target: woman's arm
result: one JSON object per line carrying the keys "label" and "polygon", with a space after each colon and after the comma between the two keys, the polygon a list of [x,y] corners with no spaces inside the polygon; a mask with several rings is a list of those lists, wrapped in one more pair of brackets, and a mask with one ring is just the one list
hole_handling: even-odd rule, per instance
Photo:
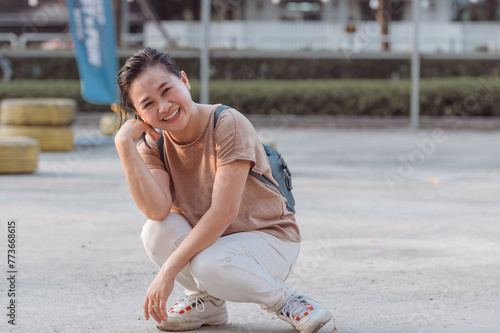
{"label": "woman's arm", "polygon": [[176,276],[194,256],[214,243],[223,233],[235,219],[239,210],[244,187],[247,179],[250,166],[250,161],[237,161],[218,168],[214,184],[211,206],[173,254],[168,259],[162,267],[159,273]]}
{"label": "woman's arm", "polygon": [[[180,245],[166,261],[148,290],[144,302],[144,311],[146,319],[149,319],[149,312],[157,322],[167,321],[166,302],[172,290],[175,277],[188,263],[194,256],[214,243],[235,219],[239,210],[244,187],[249,173],[250,161],[236,161],[220,167],[217,169],[212,196],[212,205]],[[159,308],[152,307],[158,304]]]}
{"label": "woman's arm", "polygon": [[115,144],[122,163],[129,188],[133,198],[136,204],[146,217],[153,220],[161,220],[166,218],[171,208],[172,200],[169,186],[170,180],[168,173],[163,170],[149,170],[136,148],[135,141],[141,136],[143,132],[147,132],[149,136],[156,140],[160,135],[149,125],[135,119],[127,121],[121,128],[115,138]]}

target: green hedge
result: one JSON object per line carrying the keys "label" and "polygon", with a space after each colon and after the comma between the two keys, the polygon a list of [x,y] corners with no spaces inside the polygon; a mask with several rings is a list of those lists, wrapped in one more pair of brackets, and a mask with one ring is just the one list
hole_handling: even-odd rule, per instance
{"label": "green hedge", "polygon": [[105,111],[110,110],[109,105],[96,105],[87,103],[82,99],[81,94],[80,82],[77,80],[16,80],[8,83],[4,82],[0,82],[0,99],[9,98],[38,97],[47,97],[70,98],[74,99],[78,105],[79,111]]}
{"label": "green hedge", "polygon": [[[212,79],[325,79],[348,78],[385,79],[396,77],[403,78],[409,78],[410,72],[410,64],[409,60],[372,59],[374,60],[354,59],[348,62],[344,59],[228,59],[218,58],[211,60]],[[79,79],[75,58],[26,58],[16,57],[11,60],[17,79]],[[460,76],[482,76],[500,72],[500,60],[431,60],[423,59],[421,65],[422,78]],[[199,59],[187,58],[176,59],[178,66],[193,78],[199,78]],[[124,63],[125,59],[120,59],[120,64]]]}
{"label": "green hedge", "polygon": [[[230,105],[247,114],[271,114],[276,112],[290,114],[311,114],[356,116],[360,115],[383,116],[405,116],[409,115],[410,93],[410,80],[343,80],[212,80],[210,84],[210,102]],[[474,78],[425,79],[421,81],[421,114],[431,116],[457,115],[484,116],[500,116],[500,79],[489,77]],[[109,111],[109,106],[88,104],[81,99],[79,82],[75,80],[22,80],[9,83],[0,83],[0,99],[16,97],[64,97],[76,99],[80,111]],[[194,100],[198,100],[199,92],[199,81],[192,80],[192,95]]]}
{"label": "green hedge", "polygon": [[[290,114],[309,114],[358,116],[362,115],[377,116],[408,116],[410,112],[410,92],[411,88],[409,80],[311,80],[289,81],[228,81],[216,81],[211,86],[210,98],[212,103],[221,102],[234,107],[246,113],[267,114],[275,112]],[[420,86],[420,103],[421,115],[430,116],[446,116],[457,115],[480,116],[500,116],[500,78],[485,78],[423,79]]]}

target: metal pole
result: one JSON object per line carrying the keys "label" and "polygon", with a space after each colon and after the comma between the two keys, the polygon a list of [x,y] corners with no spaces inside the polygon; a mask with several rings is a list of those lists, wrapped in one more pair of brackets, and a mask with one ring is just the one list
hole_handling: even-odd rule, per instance
{"label": "metal pole", "polygon": [[115,23],[115,35],[117,46],[121,45],[121,32],[120,34],[121,28],[121,4],[122,4],[120,0],[112,2],[113,6],[113,12]]}
{"label": "metal pole", "polygon": [[411,114],[410,125],[411,129],[417,130],[419,127],[419,92],[420,70],[419,42],[418,26],[419,18],[418,12],[419,10],[419,0],[412,0],[412,8],[413,30],[413,47],[411,61],[411,78],[412,82],[411,87]]}
{"label": "metal pole", "polygon": [[120,35],[121,45],[119,46],[128,46],[129,23],[130,20],[129,15],[129,2],[126,0],[121,0],[121,8]]}
{"label": "metal pole", "polygon": [[208,86],[209,82],[210,61],[209,57],[210,43],[210,27],[211,5],[211,0],[202,0],[202,7],[201,9],[203,37],[203,44],[200,53],[200,76],[201,84],[200,99],[200,103],[205,104],[209,104],[209,90]]}
{"label": "metal pole", "polygon": [[379,0],[378,8],[376,11],[376,19],[378,23],[381,27],[381,51],[389,51],[390,48],[388,36],[389,34],[389,21],[390,17],[388,9],[389,7],[389,0]]}
{"label": "metal pole", "polygon": [[497,51],[500,52],[500,0],[498,0],[498,4],[496,10],[497,15],[495,16],[496,20],[498,20],[499,26],[498,37],[499,37],[497,41],[498,41],[499,44],[498,45]]}

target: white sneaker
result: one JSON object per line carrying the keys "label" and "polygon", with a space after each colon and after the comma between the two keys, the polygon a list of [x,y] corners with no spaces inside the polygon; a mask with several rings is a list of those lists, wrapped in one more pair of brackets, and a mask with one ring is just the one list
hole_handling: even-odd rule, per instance
{"label": "white sneaker", "polygon": [[315,301],[302,294],[295,293],[289,297],[281,310],[277,312],[278,317],[292,325],[297,330],[302,333],[313,333],[319,330],[332,318],[332,314],[325,308],[320,305]]}
{"label": "white sneaker", "polygon": [[171,309],[167,310],[168,316],[167,321],[157,325],[158,329],[165,331],[179,331],[194,330],[199,328],[203,325],[225,325],[228,321],[228,315],[225,301],[211,296],[199,297],[195,297],[181,296]]}

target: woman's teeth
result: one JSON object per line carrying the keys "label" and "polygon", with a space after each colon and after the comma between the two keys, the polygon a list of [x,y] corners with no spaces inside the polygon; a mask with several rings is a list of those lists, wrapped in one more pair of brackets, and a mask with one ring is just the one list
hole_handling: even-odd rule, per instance
{"label": "woman's teeth", "polygon": [[180,110],[180,108],[178,109],[173,113],[172,112],[171,116],[164,118],[163,121],[168,121],[172,119],[179,114]]}

